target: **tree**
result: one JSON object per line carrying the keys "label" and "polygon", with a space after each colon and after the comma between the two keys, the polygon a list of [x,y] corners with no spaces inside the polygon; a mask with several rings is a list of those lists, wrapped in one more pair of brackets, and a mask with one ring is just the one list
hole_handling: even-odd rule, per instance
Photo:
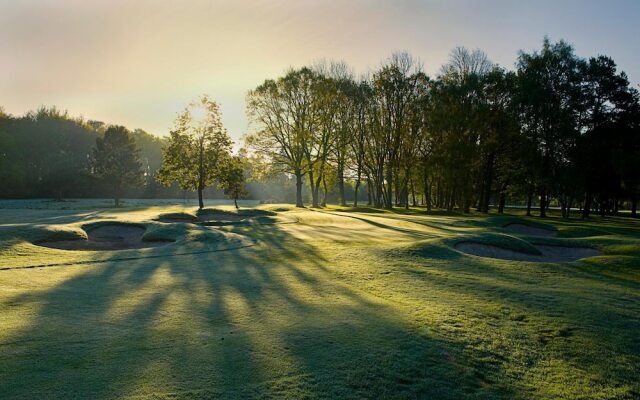
{"label": "tree", "polygon": [[315,118],[313,108],[312,86],[315,84],[316,74],[308,68],[303,68],[299,70],[293,70],[277,80],[267,80],[247,95],[247,113],[251,121],[257,126],[257,130],[246,138],[246,145],[271,160],[273,166],[284,172],[295,175],[296,183],[296,207],[304,207],[302,196],[303,177],[308,171],[308,157],[311,147],[309,143],[311,133],[315,127]]}
{"label": "tree", "polygon": [[223,169],[223,173],[220,180],[220,186],[226,195],[234,200],[235,209],[238,209],[237,200],[247,194],[245,183],[245,178],[244,171],[245,171],[243,159],[239,156],[231,156],[227,161]]}
{"label": "tree", "polygon": [[369,137],[368,149],[371,154],[368,158],[374,189],[374,198],[377,206],[383,205],[389,209],[393,207],[394,183],[397,201],[402,185],[399,176],[404,139],[410,132],[409,116],[411,107],[418,98],[421,92],[418,88],[426,79],[418,62],[408,53],[400,52],[392,55],[372,77],[373,96],[370,110],[371,129]]}
{"label": "tree", "polygon": [[222,123],[219,105],[204,94],[200,99],[189,104],[182,113],[177,116],[167,144],[163,149],[163,163],[158,173],[157,180],[167,186],[175,182],[184,190],[198,191],[199,209],[204,209],[203,190],[222,178],[224,164],[230,156],[232,141]]}
{"label": "tree", "polygon": [[564,172],[567,160],[566,155],[572,152],[579,134],[579,121],[581,97],[581,69],[584,61],[576,57],[571,46],[563,40],[553,44],[545,37],[541,52],[521,53],[518,60],[519,98],[521,122],[524,132],[536,145],[538,156],[536,168],[536,181],[540,196],[540,216],[545,218],[549,196],[557,189],[555,176]]}
{"label": "tree", "polygon": [[106,131],[103,137],[98,137],[92,155],[92,169],[94,174],[106,183],[111,186],[114,199],[115,207],[118,207],[122,189],[130,185],[142,184],[143,174],[139,157],[139,152],[134,139],[126,128],[122,126],[111,126]]}
{"label": "tree", "polygon": [[364,78],[361,82],[351,84],[352,87],[349,93],[351,123],[349,130],[352,134],[352,138],[348,142],[350,148],[346,150],[350,155],[349,159],[351,168],[355,174],[354,197],[354,207],[358,207],[358,194],[362,178],[365,173],[365,158],[366,140],[368,132],[368,109],[372,91],[370,86]]}
{"label": "tree", "polygon": [[640,126],[640,108],[638,92],[631,87],[625,72],[618,72],[616,64],[610,57],[598,56],[589,59],[583,66],[583,95],[585,103],[583,121],[583,133],[578,142],[576,153],[579,186],[584,196],[583,217],[589,217],[594,200],[602,215],[610,211],[616,212],[620,198],[625,197],[631,201],[632,212],[637,206],[637,189],[639,181],[638,162],[638,130]]}

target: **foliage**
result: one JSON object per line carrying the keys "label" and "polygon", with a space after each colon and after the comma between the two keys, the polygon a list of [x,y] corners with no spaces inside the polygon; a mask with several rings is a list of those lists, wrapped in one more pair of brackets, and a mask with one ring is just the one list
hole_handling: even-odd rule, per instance
{"label": "foliage", "polygon": [[113,191],[115,206],[118,207],[122,191],[128,185],[134,186],[142,183],[143,177],[142,165],[139,157],[139,150],[134,139],[126,128],[121,126],[111,126],[105,132],[104,137],[100,137],[96,138],[96,145],[92,153],[91,165],[93,175],[110,185]]}
{"label": "foliage", "polygon": [[222,123],[219,105],[204,94],[200,99],[190,104],[177,117],[167,143],[163,150],[163,162],[157,176],[158,181],[168,186],[176,181],[183,190],[190,190],[198,192],[200,208],[204,207],[202,193],[205,188],[212,185],[223,177],[225,164],[229,158],[232,142]]}
{"label": "foliage", "polygon": [[245,142],[260,158],[261,164],[268,162],[297,178],[297,206],[302,206],[301,190],[303,176],[307,182],[313,208],[322,205],[337,185],[340,204],[345,206],[345,180],[353,180],[355,205],[361,184],[366,188],[369,205],[386,208],[421,203],[429,210],[433,207],[470,213],[471,207],[486,213],[494,203],[502,213],[507,202],[525,204],[529,216],[536,201],[543,218],[552,202],[561,208],[563,217],[569,218],[571,209],[580,202],[585,218],[593,208],[602,214],[618,212],[619,208],[630,208],[635,216],[640,194],[640,175],[636,166],[640,155],[640,96],[610,58],[601,56],[586,60],[576,56],[571,45],[564,41],[553,43],[545,37],[540,51],[520,52],[515,72],[494,65],[480,49],[455,48],[438,76],[430,78],[421,71],[419,62],[406,53],[395,53],[370,75],[357,80],[344,63],[324,63],[317,67],[289,71],[283,78],[267,81],[248,95],[249,115],[258,128]]}
{"label": "foliage", "polygon": [[238,156],[232,156],[226,163],[220,181],[220,186],[224,191],[227,196],[234,200],[235,207],[238,208],[237,200],[247,195],[245,184],[245,175],[244,177],[245,169],[243,159]]}

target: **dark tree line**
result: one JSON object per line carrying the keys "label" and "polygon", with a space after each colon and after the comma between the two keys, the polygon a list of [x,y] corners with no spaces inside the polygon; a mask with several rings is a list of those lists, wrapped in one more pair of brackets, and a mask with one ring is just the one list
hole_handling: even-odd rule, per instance
{"label": "dark tree line", "polygon": [[[230,155],[231,140],[222,126],[217,104],[203,97],[204,103],[211,111],[204,125],[192,126],[194,121],[190,112],[191,105],[181,114],[169,138],[160,138],[139,129],[131,131],[122,126],[110,125],[101,122],[70,117],[66,111],[43,107],[19,117],[14,117],[0,110],[0,198],[52,198],[60,201],[66,198],[85,197],[112,197],[117,208],[122,198],[191,198],[197,193],[203,208],[203,197],[240,199],[252,195],[258,197],[271,197],[265,190],[272,182],[253,182],[246,191],[245,176],[249,169],[244,158]],[[281,183],[283,177],[273,177]]]}
{"label": "dark tree line", "polygon": [[[92,159],[97,141],[103,139],[110,126],[102,122],[73,118],[66,111],[43,107],[19,117],[0,112],[0,194],[0,198],[51,198],[59,200],[75,197],[111,197],[113,190],[112,183],[100,177],[93,167]],[[133,185],[126,185],[120,189],[121,194],[130,197],[180,197],[180,192],[177,187],[166,189],[156,182],[155,176],[162,162],[162,150],[165,140],[139,129],[127,133],[135,143],[142,172],[142,178]]]}
{"label": "dark tree line", "polygon": [[256,129],[246,139],[247,145],[275,170],[289,174],[296,180],[296,205],[303,206],[302,186],[309,188],[312,207],[322,206],[328,192],[337,190],[340,203],[346,204],[345,186],[352,186],[356,194],[364,186],[371,206],[388,208],[415,205],[467,212],[474,208],[485,213],[493,203],[501,213],[508,202],[526,204],[529,216],[536,203],[543,218],[550,205],[561,207],[563,216],[569,217],[571,208],[580,208],[584,218],[594,211],[604,215],[628,206],[635,216],[640,189],[640,98],[624,72],[619,72],[614,61],[605,55],[584,59],[576,56],[571,46],[563,41],[553,43],[546,39],[539,51],[519,54],[515,70],[510,71],[493,64],[482,51],[456,48],[435,79],[428,77],[408,53],[394,54],[369,76],[357,79],[343,63],[326,64],[289,71],[285,76],[265,82],[247,95],[248,114]]}

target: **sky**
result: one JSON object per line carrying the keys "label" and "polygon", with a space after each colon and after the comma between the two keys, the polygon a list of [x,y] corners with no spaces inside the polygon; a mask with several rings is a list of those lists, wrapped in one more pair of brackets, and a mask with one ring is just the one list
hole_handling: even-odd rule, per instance
{"label": "sky", "polygon": [[435,75],[453,47],[481,48],[493,61],[512,69],[519,50],[530,51],[539,49],[545,34],[553,41],[564,39],[573,44],[578,55],[584,57],[605,54],[611,56],[636,85],[640,80],[640,1],[505,0],[429,1],[322,0],[271,1],[67,0],[0,0],[0,106],[15,116],[44,105],[68,110],[71,115],[142,129],[158,135],[168,135],[177,112],[204,92],[221,104],[224,124],[236,142],[248,129],[244,103],[247,92],[267,79],[279,77],[290,68],[311,64],[321,59],[346,61],[358,74],[373,69],[395,51],[406,50],[421,61],[427,74]]}

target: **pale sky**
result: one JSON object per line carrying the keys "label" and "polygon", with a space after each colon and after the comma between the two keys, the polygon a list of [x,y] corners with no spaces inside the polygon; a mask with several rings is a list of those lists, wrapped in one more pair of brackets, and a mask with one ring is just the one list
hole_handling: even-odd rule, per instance
{"label": "pale sky", "polygon": [[640,82],[640,1],[498,1],[397,1],[322,0],[260,1],[77,0],[0,0],[0,105],[15,116],[42,105],[55,105],[73,115],[143,129],[158,135],[167,135],[176,113],[200,94],[207,93],[221,104],[224,124],[236,141],[247,131],[244,103],[245,93],[268,78],[275,78],[291,67],[307,65],[322,58],[346,61],[359,73],[375,67],[394,51],[407,50],[422,61],[426,72],[433,76],[446,60],[450,49],[459,45],[484,50],[493,61],[512,68],[518,51],[538,49],[545,34],[553,40],[565,39],[574,45],[578,55],[585,57],[600,54],[610,55],[635,83]]}

